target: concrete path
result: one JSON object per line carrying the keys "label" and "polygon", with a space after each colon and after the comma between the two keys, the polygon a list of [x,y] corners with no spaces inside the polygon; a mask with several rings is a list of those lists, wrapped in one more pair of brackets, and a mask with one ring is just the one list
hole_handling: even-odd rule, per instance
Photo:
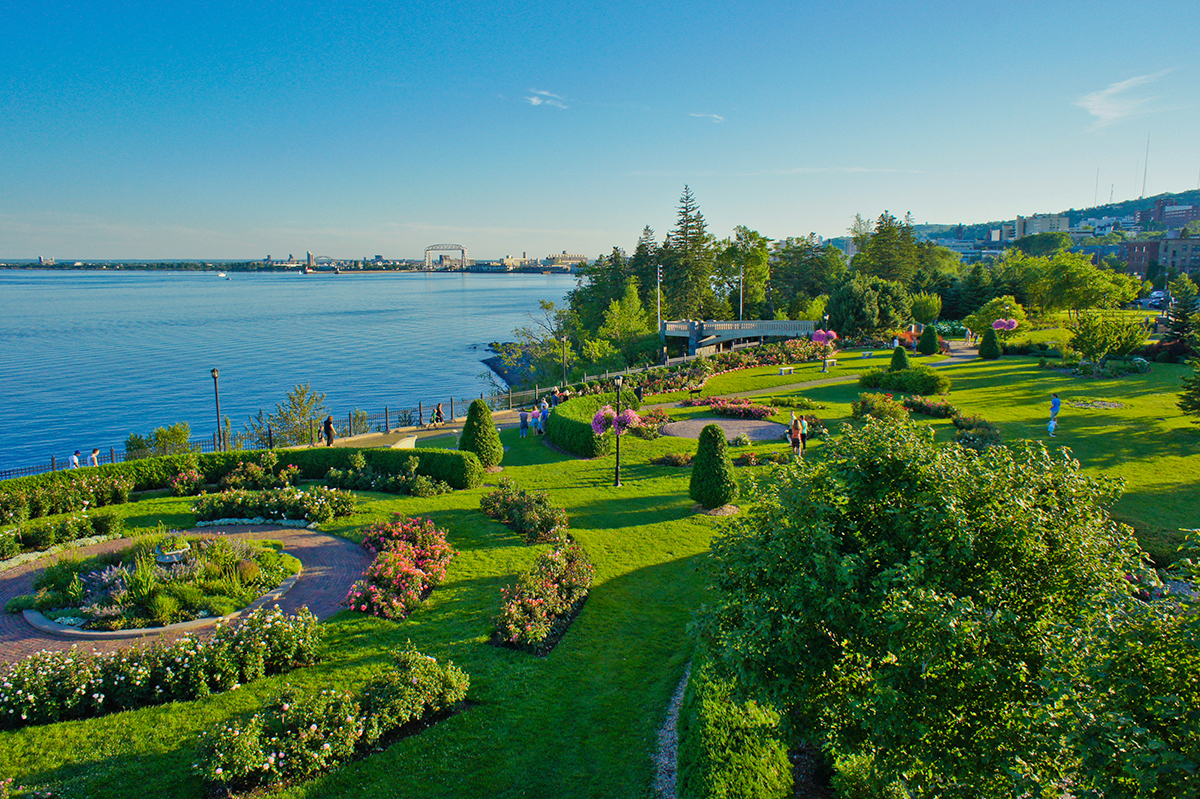
{"label": "concrete path", "polygon": [[[264,526],[228,526],[196,529],[188,532],[195,535],[222,534],[232,538],[281,540],[285,551],[300,560],[304,568],[299,580],[278,604],[286,612],[293,612],[305,606],[321,619],[326,618],[341,609],[340,603],[353,583],[371,561],[369,554],[359,546],[345,539],[315,530]],[[78,643],[82,650],[108,652],[156,640],[172,640],[185,633],[153,634],[144,638],[86,641],[56,637],[36,630],[26,622],[22,615],[0,611],[0,662],[16,661],[40,650],[65,650]],[[83,557],[124,549],[130,545],[130,539],[116,539],[29,563],[0,574],[0,606],[15,596],[33,593],[33,580],[56,558],[67,554]]]}

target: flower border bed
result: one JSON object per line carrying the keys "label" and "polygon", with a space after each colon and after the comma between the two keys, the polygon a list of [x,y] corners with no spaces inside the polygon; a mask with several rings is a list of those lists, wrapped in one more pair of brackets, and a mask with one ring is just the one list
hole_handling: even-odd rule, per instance
{"label": "flower border bed", "polygon": [[[507,586],[501,591],[503,602],[492,639],[493,645],[545,657],[557,646],[580,613],[587,600],[594,577],[594,567],[583,548],[577,542],[571,541],[541,553],[527,571],[521,574],[515,586]],[[534,632],[534,624],[545,627],[544,636],[537,640],[522,641],[521,621],[525,621],[524,633]],[[572,593],[577,594],[573,601],[553,613],[553,607],[562,604]],[[501,628],[507,623],[511,633],[506,637]]]}

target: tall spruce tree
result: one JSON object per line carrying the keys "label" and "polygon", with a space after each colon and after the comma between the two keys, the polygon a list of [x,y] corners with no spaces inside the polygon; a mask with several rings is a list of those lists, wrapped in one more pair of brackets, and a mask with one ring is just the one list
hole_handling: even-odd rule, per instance
{"label": "tall spruce tree", "polygon": [[1187,274],[1182,274],[1170,283],[1172,302],[1168,312],[1168,328],[1163,338],[1167,341],[1179,341],[1188,342],[1192,331],[1192,316],[1197,313],[1198,297],[1200,290]]}
{"label": "tall spruce tree", "polygon": [[475,453],[485,468],[497,465],[502,461],[503,449],[496,426],[487,403],[481,399],[476,399],[471,403],[459,442],[459,450]]}
{"label": "tall spruce tree", "polygon": [[711,283],[714,265],[712,237],[708,234],[704,218],[689,187],[685,185],[678,209],[676,226],[669,234],[661,252],[662,257],[664,290],[669,301],[670,313],[674,318],[704,318],[704,311],[716,307],[716,298]]}

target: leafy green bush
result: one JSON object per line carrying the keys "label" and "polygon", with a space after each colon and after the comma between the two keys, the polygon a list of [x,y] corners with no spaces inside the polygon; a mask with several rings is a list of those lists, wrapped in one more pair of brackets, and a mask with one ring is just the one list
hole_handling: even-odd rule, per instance
{"label": "leafy green bush", "polygon": [[325,482],[331,487],[345,489],[367,491],[376,491],[422,497],[430,497],[453,490],[447,483],[418,474],[419,462],[417,457],[410,456],[404,461],[402,473],[397,475],[380,473],[368,466],[364,452],[354,452],[350,457],[350,468],[346,470],[331,468],[325,476]]}
{"label": "leafy green bush", "polygon": [[3,533],[0,537],[0,553],[11,552],[7,555],[0,554],[0,559],[24,552],[44,551],[56,545],[94,536],[108,536],[118,534],[124,525],[122,520],[113,510],[101,510],[90,513],[73,513],[58,519],[43,519],[22,524]]}
{"label": "leafy green bush", "polygon": [[910,369],[910,363],[907,350],[903,345],[899,345],[894,348],[889,369],[890,372],[895,372]]}
{"label": "leafy green bush", "polygon": [[793,794],[793,777],[786,744],[780,729],[780,717],[778,713],[753,701],[737,701],[733,695],[735,687],[731,681],[717,677],[706,661],[698,657],[694,663],[679,716],[678,771],[678,795],[680,799],[713,799],[720,797],[743,799],[783,799]]}
{"label": "leafy green bush", "polygon": [[927,356],[932,355],[938,352],[940,348],[937,332],[933,327],[926,325],[923,330],[917,347],[917,351],[922,354]]}
{"label": "leafy green bush", "polygon": [[709,424],[701,430],[697,452],[693,462],[688,496],[706,508],[716,508],[732,502],[737,496],[738,488],[726,446],[726,439],[723,431],[717,424]]}
{"label": "leafy green bush", "polygon": [[[606,455],[612,451],[615,437],[607,434],[597,435],[592,428],[592,421],[597,411],[606,405],[616,406],[615,394],[579,395],[559,404],[548,420],[547,433],[554,445],[581,457],[590,458]],[[640,404],[633,392],[627,389],[621,389],[621,409],[639,409]]]}
{"label": "leafy green bush", "polygon": [[236,627],[219,623],[210,637],[202,641],[186,636],[168,644],[158,644],[106,654],[88,654],[74,647],[68,651],[42,652],[0,667],[0,729],[14,729],[29,725],[93,717],[129,709],[197,698],[231,689],[243,683],[314,662],[324,633],[321,624],[306,608],[288,616],[276,607],[252,612]]}
{"label": "leafy green bush", "polygon": [[955,441],[965,447],[976,450],[982,450],[988,447],[1000,445],[1002,441],[1001,432],[997,425],[977,415],[967,417],[957,412],[952,418],[957,431],[955,437]]}
{"label": "leafy green bush", "polygon": [[512,478],[501,478],[498,490],[485,494],[481,499],[481,508],[485,515],[509,524],[522,536],[526,543],[546,543],[562,541],[566,533],[568,521],[565,509],[552,504],[547,494],[542,491],[529,492],[518,488]]}
{"label": "leafy green bush", "polygon": [[870,369],[859,378],[860,388],[875,389],[927,396],[936,394],[941,395],[949,392],[952,382],[948,375],[943,372],[928,366],[923,365],[898,371],[892,371],[879,368]]}
{"label": "leafy green bush", "polygon": [[469,686],[469,677],[451,663],[440,665],[434,658],[419,653],[410,641],[404,649],[393,652],[391,666],[381,671],[357,694],[326,689],[318,693],[289,690],[266,710],[242,721],[229,721],[205,734],[202,773],[209,782],[224,789],[243,791],[264,785],[309,777],[331,770],[360,753],[371,752],[387,735],[410,723],[448,709],[465,699]]}
{"label": "leafy green bush", "polygon": [[891,394],[866,392],[860,394],[860,397],[851,404],[852,418],[859,420],[869,417],[880,419],[902,420],[908,418],[908,409]]}
{"label": "leafy green bush", "polygon": [[475,453],[485,468],[498,465],[503,457],[503,450],[498,431],[487,403],[480,399],[471,402],[463,430],[459,440],[459,450]]}
{"label": "leafy green bush", "polygon": [[1002,355],[1002,350],[996,330],[989,325],[984,331],[978,350],[978,355],[981,360],[990,360],[999,359]]}

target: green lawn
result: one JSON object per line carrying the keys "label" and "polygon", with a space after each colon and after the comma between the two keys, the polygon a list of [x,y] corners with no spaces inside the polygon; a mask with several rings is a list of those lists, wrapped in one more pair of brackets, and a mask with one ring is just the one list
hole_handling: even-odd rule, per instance
{"label": "green lawn", "polygon": [[[570,513],[572,531],[596,564],[596,582],[584,610],[557,649],[545,659],[494,647],[488,642],[502,587],[531,562],[539,548],[524,546],[509,529],[481,515],[477,505],[487,487],[424,499],[363,493],[357,515],[325,526],[331,532],[357,540],[359,527],[397,512],[432,516],[458,551],[447,580],[410,619],[396,624],[343,611],[328,622],[329,649],[319,665],[243,687],[226,695],[88,720],[0,733],[0,777],[55,788],[55,795],[101,797],[201,797],[205,788],[193,772],[200,733],[218,721],[253,711],[288,683],[310,689],[355,687],[383,662],[386,650],[410,639],[426,653],[452,660],[471,675],[470,709],[341,771],[270,795],[294,797],[647,796],[654,737],[691,649],[685,626],[703,598],[703,576],[698,570],[719,520],[693,515],[686,489],[691,471],[649,464],[663,453],[696,450],[691,439],[622,440],[622,489],[612,487],[614,456],[585,461],[556,454],[536,436],[520,439],[508,429],[504,473],[524,488],[544,489]],[[1097,381],[1037,368],[1035,358],[1013,358],[945,366],[955,382],[948,401],[998,423],[1007,441],[1030,437],[1069,448],[1088,474],[1122,476],[1128,487],[1115,512],[1137,528],[1142,545],[1158,558],[1173,556],[1179,528],[1200,526],[1195,497],[1200,471],[1200,427],[1185,420],[1174,405],[1184,367],[1156,364],[1151,374]],[[195,521],[187,501],[156,495],[118,508],[131,526],[189,526]],[[856,382],[847,381],[792,390],[828,407],[814,412],[836,433],[858,394]],[[721,394],[779,386],[777,368],[765,367],[714,377],[705,393]],[[1058,438],[1044,437],[1051,391],[1063,397]],[[855,374],[865,365],[886,365],[883,353],[870,360],[842,357],[833,376]],[[916,416],[948,441],[955,431],[949,421]],[[792,383],[825,377],[810,363],[785,380]],[[1120,408],[1082,408],[1073,402],[1119,402]],[[677,417],[706,415],[706,408],[672,410]],[[751,446],[756,453],[785,449],[781,442]],[[808,457],[819,458],[824,444],[815,441]],[[740,478],[768,469],[738,469]]]}

